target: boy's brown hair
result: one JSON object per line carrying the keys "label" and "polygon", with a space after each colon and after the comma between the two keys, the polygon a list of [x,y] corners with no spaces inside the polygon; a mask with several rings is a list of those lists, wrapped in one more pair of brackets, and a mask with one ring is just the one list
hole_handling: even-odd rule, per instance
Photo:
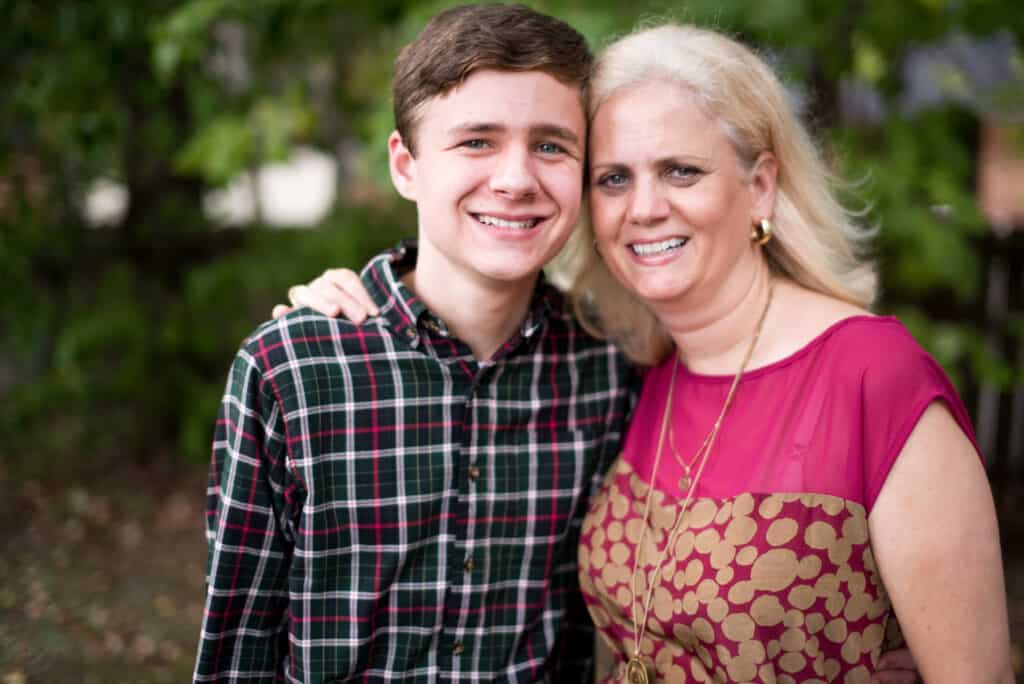
{"label": "boy's brown hair", "polygon": [[508,71],[540,71],[550,75],[566,85],[578,88],[583,99],[593,59],[585,38],[568,24],[520,4],[482,4],[455,7],[435,15],[416,38],[402,49],[396,60],[392,88],[395,125],[407,149],[414,154],[414,133],[421,107],[430,99],[444,94],[481,68]]}

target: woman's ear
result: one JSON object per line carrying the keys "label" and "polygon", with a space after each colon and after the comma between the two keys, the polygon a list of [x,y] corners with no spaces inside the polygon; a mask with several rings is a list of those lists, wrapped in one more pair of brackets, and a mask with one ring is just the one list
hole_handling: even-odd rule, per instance
{"label": "woman's ear", "polygon": [[774,214],[774,210],[777,188],[778,163],[773,153],[769,151],[765,151],[760,154],[755,162],[750,175],[751,203],[751,224],[756,223],[765,218],[771,218]]}
{"label": "woman's ear", "polygon": [[389,168],[392,181],[395,188],[402,197],[411,201],[416,201],[417,168],[415,156],[405,144],[399,132],[395,129],[388,138],[389,162]]}

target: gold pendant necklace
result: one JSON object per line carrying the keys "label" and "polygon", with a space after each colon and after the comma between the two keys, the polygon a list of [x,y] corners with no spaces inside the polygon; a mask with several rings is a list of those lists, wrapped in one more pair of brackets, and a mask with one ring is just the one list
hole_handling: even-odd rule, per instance
{"label": "gold pendant necklace", "polygon": [[650,674],[643,660],[637,652],[630,659],[627,664],[626,673],[626,680],[628,684],[649,684],[654,679]]}
{"label": "gold pendant necklace", "polygon": [[646,630],[655,588],[663,565],[670,549],[674,547],[683,528],[682,523],[696,487],[707,463],[714,442],[762,331],[765,319],[772,301],[774,288],[769,284],[768,298],[759,318],[750,344],[730,387],[718,417],[689,465],[697,464],[696,474],[690,478],[690,469],[677,454],[677,458],[683,465],[685,474],[679,483],[686,493],[663,549],[654,566],[640,606],[641,619],[637,621],[637,606],[639,595],[637,584],[640,567],[640,553],[649,524],[655,481],[671,416],[675,382],[681,355],[677,350],[659,434],[655,457],[646,498],[640,536],[634,552],[634,565],[631,584],[630,605],[634,637],[634,650],[626,665],[626,681],[630,684],[650,684],[656,681],[655,672],[641,654],[641,643]]}

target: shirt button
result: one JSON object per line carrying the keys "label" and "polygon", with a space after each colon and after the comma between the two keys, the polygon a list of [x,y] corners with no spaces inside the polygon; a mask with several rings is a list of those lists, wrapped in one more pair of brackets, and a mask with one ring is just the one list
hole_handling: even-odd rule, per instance
{"label": "shirt button", "polygon": [[456,656],[460,655],[465,651],[464,646],[462,642],[456,642],[453,647],[452,652]]}
{"label": "shirt button", "polygon": [[465,572],[472,572],[475,566],[475,564],[472,558],[467,558],[464,564]]}
{"label": "shirt button", "polygon": [[468,476],[471,481],[476,481],[480,476],[480,469],[475,465],[470,465],[467,472]]}

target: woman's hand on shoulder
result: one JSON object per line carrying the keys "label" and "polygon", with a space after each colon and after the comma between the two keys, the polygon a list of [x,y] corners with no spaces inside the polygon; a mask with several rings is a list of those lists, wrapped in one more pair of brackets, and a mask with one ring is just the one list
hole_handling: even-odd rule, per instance
{"label": "woman's hand on shoulder", "polygon": [[357,273],[347,268],[329,269],[308,284],[292,286],[287,292],[291,306],[280,304],[275,306],[272,311],[273,318],[278,318],[298,308],[309,307],[324,315],[332,317],[343,316],[355,324],[360,324],[369,317],[378,315],[379,311],[361,281]]}

